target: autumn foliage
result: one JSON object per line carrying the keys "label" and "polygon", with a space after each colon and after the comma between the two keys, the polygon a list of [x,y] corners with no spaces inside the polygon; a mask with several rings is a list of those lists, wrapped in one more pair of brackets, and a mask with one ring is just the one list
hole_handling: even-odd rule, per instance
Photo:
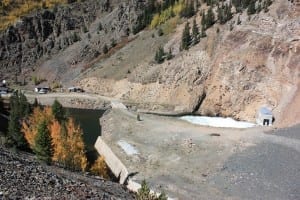
{"label": "autumn foliage", "polygon": [[85,153],[85,149],[83,140],[82,135],[83,133],[80,127],[76,125],[73,119],[69,118],[65,121],[60,121],[56,120],[50,107],[40,108],[41,107],[36,107],[33,112],[28,118],[28,119],[23,121],[22,126],[22,131],[31,149],[35,152],[37,146],[36,139],[39,128],[42,123],[45,123],[50,134],[53,148],[52,161],[59,163],[65,167],[75,170],[79,170],[80,169],[84,171],[86,170],[88,164],[87,159]]}
{"label": "autumn foliage", "polygon": [[14,0],[1,0],[0,3],[0,30],[4,30],[6,28],[10,25],[14,24],[20,17],[24,16],[33,11],[42,8],[51,8],[57,5],[61,4],[65,4],[69,1],[65,0]]}
{"label": "autumn foliage", "polygon": [[22,130],[21,130],[24,134],[25,138],[29,144],[30,148],[33,149],[34,149],[36,135],[37,135],[39,125],[44,121],[45,121],[48,127],[49,128],[50,128],[50,124],[52,124],[54,117],[52,113],[52,111],[50,107],[46,107],[43,109],[39,107],[35,107],[37,108],[34,108],[33,112],[29,117],[28,119],[23,121],[22,126]]}
{"label": "autumn foliage", "polygon": [[98,158],[93,165],[90,170],[93,174],[100,176],[104,178],[108,178],[108,168],[105,162],[105,158],[103,156],[99,156]]}

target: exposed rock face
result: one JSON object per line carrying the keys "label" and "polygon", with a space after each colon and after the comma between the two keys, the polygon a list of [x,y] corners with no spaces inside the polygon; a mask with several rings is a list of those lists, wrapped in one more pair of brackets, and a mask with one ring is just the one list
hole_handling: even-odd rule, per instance
{"label": "exposed rock face", "polygon": [[[95,1],[89,0],[77,3],[56,7],[50,10],[41,10],[29,16],[24,17],[14,26],[12,26],[0,34],[0,79],[5,78],[10,78],[16,75],[29,73],[36,69],[42,72],[41,74],[47,79],[62,79],[61,73],[71,72],[63,75],[70,75],[69,80],[75,77],[85,65],[80,62],[88,62],[100,55],[105,44],[110,45],[112,39],[118,41],[123,37],[127,37],[131,29],[137,18],[138,11],[142,6],[143,2],[131,1],[129,4],[121,1],[103,1],[99,0]],[[41,65],[45,60],[48,60],[47,64]],[[60,57],[53,56],[57,54],[63,55]],[[52,56],[57,57],[51,60]],[[71,65],[72,69],[68,70]],[[49,72],[52,72],[49,77]],[[71,45],[73,47],[68,49]]]}
{"label": "exposed rock face", "polygon": [[[277,122],[291,115],[284,110],[293,110],[300,100],[297,94],[299,90],[300,48],[300,6],[298,2],[274,0],[267,13],[262,12],[253,15],[249,18],[246,11],[239,16],[241,21],[240,26],[235,23],[231,31],[230,24],[237,21],[238,15],[224,25],[216,24],[206,32],[209,37],[201,39],[200,43],[187,51],[179,52],[180,41],[184,23],[176,26],[175,33],[160,37],[155,37],[155,32],[146,30],[138,34],[133,42],[130,33],[146,2],[137,0],[128,2],[110,1],[110,6],[104,1],[93,1],[89,0],[82,3],[76,3],[59,8],[55,11],[40,11],[23,19],[20,23],[0,35],[0,79],[21,72],[25,74],[33,69],[40,76],[50,81],[57,80],[68,86],[69,82],[78,82],[88,91],[122,99],[130,104],[139,104],[139,108],[151,110],[179,112],[191,112],[206,115],[212,115],[231,116],[235,118],[254,121],[257,109],[262,106],[268,106],[274,111]],[[165,52],[171,47],[176,57],[157,66],[145,57],[153,59],[154,53],[151,49],[156,48],[158,42],[165,45]],[[102,51],[105,44],[109,47],[113,40],[122,41],[125,47],[119,50],[113,56],[103,59]],[[291,118],[300,119],[300,113],[293,112]],[[199,25],[201,18],[197,14],[197,21]],[[134,52],[129,49],[139,49]]]}
{"label": "exposed rock face", "polygon": [[70,172],[54,167],[41,165],[28,155],[16,154],[10,152],[0,146],[0,176],[1,180],[0,185],[0,199],[77,199],[134,199],[133,194],[120,185],[112,182],[85,176],[75,173]]}
{"label": "exposed rock face", "polygon": [[[105,79],[89,78],[82,80],[81,84],[91,91],[96,91],[102,94],[118,97],[130,102],[144,103],[149,110],[169,110],[181,112],[194,112],[205,115],[213,115],[230,116],[241,119],[254,121],[257,110],[264,105],[272,108],[277,120],[283,119],[282,112],[292,103],[300,100],[295,94],[299,85],[300,56],[300,14],[297,10],[299,6],[288,1],[276,1],[272,5],[268,13],[263,12],[253,15],[249,21],[245,12],[240,17],[242,21],[241,25],[234,25],[234,29],[230,32],[229,23],[223,26],[219,26],[220,32],[216,31],[218,25],[207,31],[208,38],[202,40],[199,45],[192,48],[187,52],[178,53],[175,58],[160,65],[144,64],[136,68],[126,79],[116,82]],[[173,52],[177,52],[182,28],[178,27],[176,33],[171,36],[170,41],[166,46],[173,48]],[[297,119],[298,113],[289,113]],[[231,21],[237,21],[236,17]]]}

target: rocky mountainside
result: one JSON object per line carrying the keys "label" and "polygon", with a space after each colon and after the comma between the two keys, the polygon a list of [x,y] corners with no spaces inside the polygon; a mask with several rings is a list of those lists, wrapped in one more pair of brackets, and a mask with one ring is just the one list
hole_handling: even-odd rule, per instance
{"label": "rocky mountainside", "polygon": [[[179,113],[191,113],[207,115],[229,116],[239,119],[254,121],[257,110],[262,106],[270,107],[273,111],[278,124],[288,125],[299,123],[300,113],[295,109],[299,106],[300,32],[300,6],[298,1],[280,0],[273,0],[271,5],[264,11],[248,16],[246,9],[241,13],[236,13],[233,7],[233,18],[224,24],[217,22],[205,32],[207,37],[201,39],[200,43],[192,47],[187,51],[180,51],[180,42],[183,29],[187,21],[192,22],[193,18],[170,19],[168,23],[161,25],[161,29],[168,30],[163,36],[159,36],[158,31],[147,28],[135,35],[131,33],[148,1],[92,1],[88,0],[80,3],[75,3],[50,10],[39,11],[21,19],[19,23],[0,34],[0,78],[9,78],[14,79],[15,74],[25,76],[25,81],[30,82],[31,76],[37,76],[48,81],[48,85],[54,82],[60,82],[66,87],[70,85],[79,84],[87,91],[121,99],[134,108],[158,112]],[[161,64],[155,64],[154,59],[155,52],[159,46],[163,46],[166,52],[171,48],[174,58]],[[195,16],[199,29],[202,18],[199,13],[209,7],[202,1],[201,6]],[[108,53],[103,54],[104,46],[108,46]],[[214,11],[217,16],[216,6]]]}
{"label": "rocky mountainside", "polygon": [[[178,25],[175,32],[168,37],[168,42],[164,44],[165,51],[171,48],[175,54],[175,58],[160,64],[147,63],[143,62],[131,71],[126,78],[116,82],[99,75],[95,77],[97,70],[103,72],[104,62],[99,69],[95,69],[81,83],[87,90],[96,91],[102,94],[118,97],[130,102],[140,103],[139,107],[157,111],[190,112],[206,115],[229,116],[239,119],[254,121],[258,109],[262,106],[268,106],[273,110],[277,124],[283,123],[288,124],[299,123],[300,113],[296,109],[300,102],[299,95],[300,46],[300,19],[299,4],[295,2],[275,0],[269,8],[269,12],[262,12],[249,16],[244,12],[240,15],[235,15],[230,21],[223,25],[217,24],[207,30],[208,37],[201,39],[200,43],[187,51],[179,52],[180,40],[184,24]],[[143,45],[141,41],[131,48],[138,48],[137,45]],[[294,112],[284,113],[289,108]],[[238,17],[241,22],[237,25]],[[290,120],[284,120],[289,116]],[[199,16],[196,21],[200,21]],[[144,32],[139,37],[143,37]],[[124,67],[119,64],[119,68]],[[125,54],[125,50],[121,53]]]}
{"label": "rocky mountainside", "polygon": [[104,0],[99,0],[95,1],[90,0],[54,7],[53,9],[39,10],[27,16],[21,18],[15,25],[0,33],[0,79],[13,79],[17,76],[21,75],[29,81],[31,73],[37,70],[39,71],[38,76],[49,81],[66,79],[70,80],[80,73],[83,68],[92,60],[98,57],[103,51],[103,47],[106,45],[110,46],[113,40],[117,42],[127,37],[131,31],[143,2],[134,1],[126,2],[128,1]]}
{"label": "rocky mountainside", "polygon": [[20,153],[16,154],[9,151],[1,147],[0,148],[0,176],[1,180],[0,185],[0,199],[134,199],[134,195],[120,185],[112,182],[85,176],[67,171],[51,166],[42,165],[34,160],[31,156]]}

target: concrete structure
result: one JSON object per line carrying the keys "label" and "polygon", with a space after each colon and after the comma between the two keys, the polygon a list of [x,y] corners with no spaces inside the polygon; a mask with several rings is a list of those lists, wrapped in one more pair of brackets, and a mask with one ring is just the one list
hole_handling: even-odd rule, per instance
{"label": "concrete structure", "polygon": [[258,112],[257,115],[257,120],[256,118],[257,124],[265,126],[265,125],[267,126],[271,126],[273,122],[273,115],[271,111],[269,111],[271,110],[265,107],[261,107]]}
{"label": "concrete structure", "polygon": [[112,151],[108,145],[102,140],[101,136],[99,136],[95,144],[95,147],[99,154],[104,156],[105,158],[105,160],[108,166],[116,177],[120,178],[119,179],[120,184],[124,184],[129,174],[127,169],[125,166],[119,159]]}

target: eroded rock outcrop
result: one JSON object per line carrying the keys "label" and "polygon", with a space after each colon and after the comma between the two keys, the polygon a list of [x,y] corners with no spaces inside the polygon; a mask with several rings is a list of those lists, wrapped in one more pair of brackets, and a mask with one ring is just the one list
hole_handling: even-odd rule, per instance
{"label": "eroded rock outcrop", "polygon": [[[87,90],[100,92],[99,93],[124,99],[126,101],[143,104],[142,108],[146,107],[150,110],[166,110],[180,112],[191,112],[206,115],[230,116],[239,119],[254,121],[257,110],[264,105],[270,107],[274,112],[277,119],[283,119],[282,112],[293,102],[299,102],[296,92],[299,86],[300,54],[300,22],[300,14],[296,11],[297,5],[291,2],[278,0],[273,2],[269,12],[263,12],[254,15],[249,18],[245,12],[240,16],[241,25],[234,25],[232,31],[229,24],[237,20],[237,14],[229,23],[222,26],[216,25],[207,31],[208,37],[204,39],[196,46],[185,52],[177,53],[176,57],[159,65],[147,64],[141,64],[125,79],[116,82],[112,80],[94,77],[82,80],[81,83]],[[182,31],[182,24],[171,37],[165,49],[172,48],[174,52],[178,52],[180,38]],[[299,119],[300,113],[293,112],[294,118]],[[216,31],[219,27],[220,32]]]}
{"label": "eroded rock outcrop", "polygon": [[12,76],[25,75],[30,75],[33,71],[38,70],[38,74],[49,81],[55,79],[64,79],[65,76],[70,81],[83,70],[87,63],[96,58],[102,53],[104,45],[110,46],[112,40],[119,41],[124,37],[128,36],[136,20],[144,2],[132,1],[129,4],[124,1],[95,1],[90,0],[56,7],[46,10],[40,10],[28,16],[24,17],[17,22],[15,26],[11,26],[7,30],[0,33],[0,79],[6,78],[12,80]]}

